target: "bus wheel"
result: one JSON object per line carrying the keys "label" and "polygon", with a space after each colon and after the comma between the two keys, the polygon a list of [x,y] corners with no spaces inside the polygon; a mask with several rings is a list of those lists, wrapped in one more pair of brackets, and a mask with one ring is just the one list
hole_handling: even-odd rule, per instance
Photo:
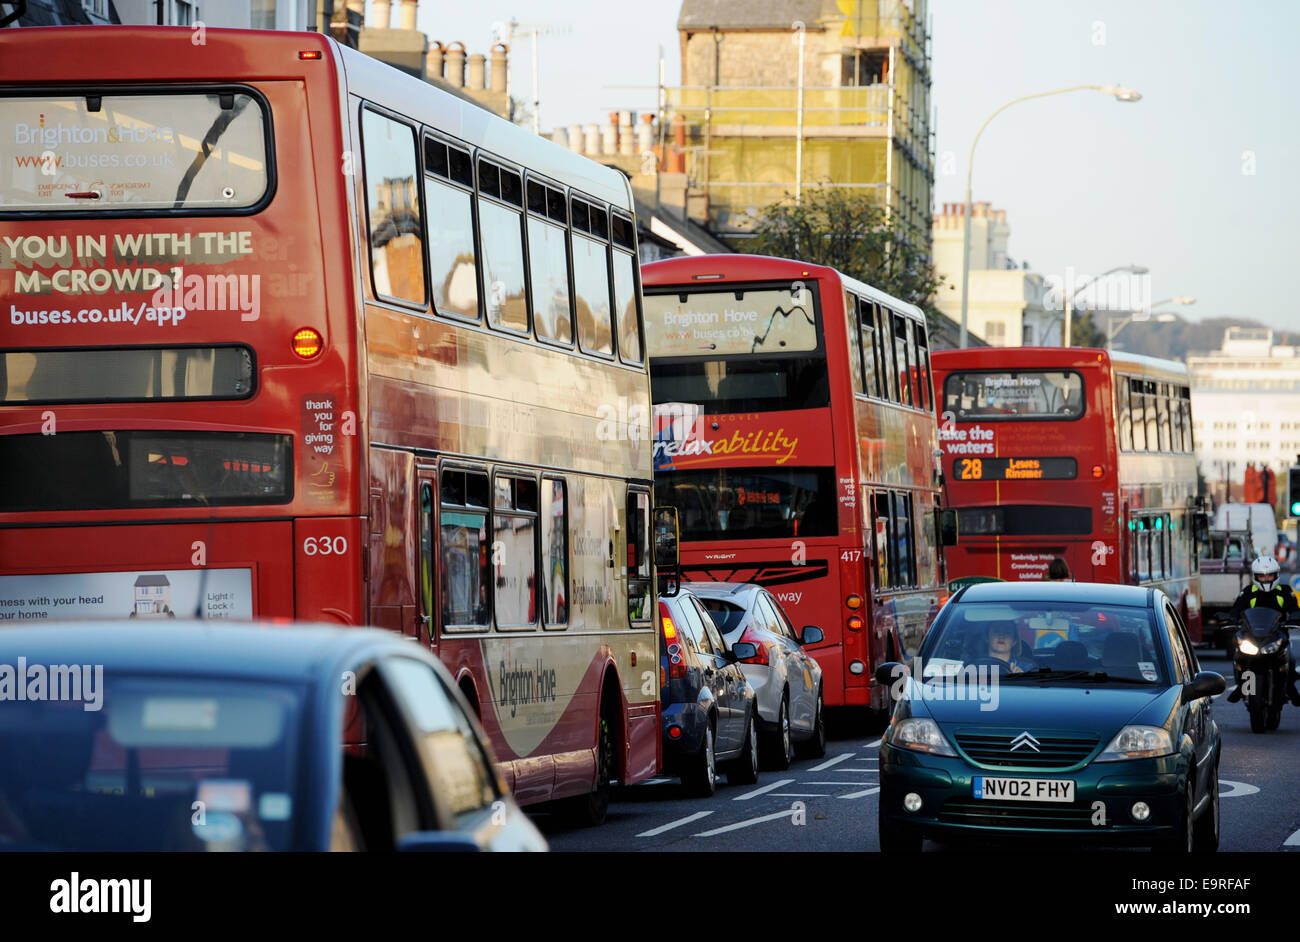
{"label": "bus wheel", "polygon": [[579,828],[602,825],[606,818],[612,790],[612,771],[614,760],[614,744],[607,716],[603,711],[600,720],[596,756],[597,777],[595,790],[587,794],[570,798],[566,809],[568,821]]}

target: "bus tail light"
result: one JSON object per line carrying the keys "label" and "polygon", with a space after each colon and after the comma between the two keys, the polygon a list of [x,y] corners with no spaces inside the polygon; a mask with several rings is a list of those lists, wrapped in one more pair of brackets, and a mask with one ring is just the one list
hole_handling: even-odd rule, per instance
{"label": "bus tail light", "polygon": [[863,618],[855,615],[848,618],[846,622],[846,626],[849,630],[856,631],[861,631],[864,626]]}
{"label": "bus tail light", "polygon": [[1094,465],[1091,470],[1092,478],[1101,478],[1104,474],[1104,466],[1100,465]]}
{"label": "bus tail light", "polygon": [[752,643],[756,646],[757,653],[754,657],[741,659],[740,663],[756,664],[766,666],[770,664],[768,648],[773,644],[762,639],[751,627],[746,629],[739,640]]}
{"label": "bus tail light", "polygon": [[316,356],[323,349],[323,340],[319,332],[311,328],[301,328],[293,335],[292,344],[294,353],[305,360]]}
{"label": "bus tail light", "polygon": [[687,675],[683,652],[678,635],[665,602],[660,602],[661,632],[665,647],[665,654],[669,660],[668,678],[683,678]]}
{"label": "bus tail light", "polygon": [[856,610],[861,608],[863,599],[858,595],[852,594],[846,597],[845,602],[846,607],[852,610]]}

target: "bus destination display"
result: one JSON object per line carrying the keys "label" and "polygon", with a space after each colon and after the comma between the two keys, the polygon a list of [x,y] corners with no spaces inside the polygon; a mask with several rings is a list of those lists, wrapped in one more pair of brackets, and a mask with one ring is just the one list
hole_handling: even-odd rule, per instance
{"label": "bus destination display", "polygon": [[987,458],[960,458],[953,461],[953,475],[955,479],[971,481],[988,480],[1070,480],[1077,478],[1077,460],[1067,457],[1029,458],[1012,457],[1008,458]]}

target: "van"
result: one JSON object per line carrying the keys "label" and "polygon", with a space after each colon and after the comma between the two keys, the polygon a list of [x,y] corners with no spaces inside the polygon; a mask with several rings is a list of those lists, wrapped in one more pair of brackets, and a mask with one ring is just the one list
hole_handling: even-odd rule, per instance
{"label": "van", "polygon": [[1265,503],[1224,503],[1217,508],[1213,526],[1215,530],[1242,532],[1249,530],[1257,554],[1272,556],[1278,543],[1278,533],[1275,514],[1272,505]]}

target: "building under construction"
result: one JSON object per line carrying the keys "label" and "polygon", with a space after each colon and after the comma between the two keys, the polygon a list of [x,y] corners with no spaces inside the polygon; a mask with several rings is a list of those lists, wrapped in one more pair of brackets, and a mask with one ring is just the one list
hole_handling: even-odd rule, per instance
{"label": "building under construction", "polygon": [[764,207],[827,185],[855,190],[872,199],[901,221],[911,242],[929,255],[933,180],[933,141],[930,117],[930,50],[925,0],[684,0],[678,22],[682,57],[682,85],[664,88],[659,128],[667,170],[686,171],[688,216],[731,242],[742,240],[753,228]]}

